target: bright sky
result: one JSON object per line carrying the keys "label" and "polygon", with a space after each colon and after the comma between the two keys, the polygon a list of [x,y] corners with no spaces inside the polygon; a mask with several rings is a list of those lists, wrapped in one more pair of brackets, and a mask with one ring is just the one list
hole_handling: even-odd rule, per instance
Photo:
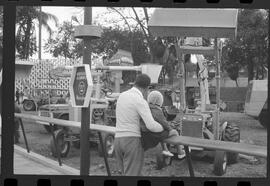
{"label": "bright sky", "polygon": [[[42,7],[42,11],[53,14],[54,15],[58,18],[59,22],[59,24],[63,23],[65,21],[71,21],[71,16],[75,16],[77,17],[79,22],[83,24],[84,11],[84,7],[51,7],[49,6],[45,7],[46,6]],[[106,26],[110,26],[107,20],[111,20],[115,18],[117,19],[118,14],[117,13],[111,14],[105,14],[109,12],[108,11],[106,7],[93,7],[92,10],[92,22],[97,24],[101,24],[101,25],[106,23]],[[48,34],[44,28],[42,31],[42,43],[43,47],[48,38]],[[43,50],[42,54],[42,58],[45,59],[52,58],[51,54],[45,54]],[[57,29],[54,25],[49,23],[52,29],[56,31]],[[36,37],[38,42],[38,28],[36,28],[37,32],[37,36]],[[149,13],[153,12],[153,9],[150,9]],[[32,58],[37,58],[38,54],[37,54]],[[119,23],[120,26],[124,23]],[[128,16],[128,14],[130,12],[126,12]]]}
{"label": "bright sky", "polygon": [[[42,11],[55,15],[58,19],[60,25],[62,23],[65,21],[70,21],[72,16],[76,16],[80,22],[82,22],[83,16],[83,7],[51,7],[49,6],[45,7],[46,6],[42,7]],[[101,13],[102,14],[107,9],[104,7],[95,7],[92,9],[93,21],[96,19],[96,15],[97,13]],[[42,45],[43,47],[45,43],[48,38],[48,34],[45,29],[42,29]],[[44,53],[44,51],[42,51],[42,59],[47,59],[52,58],[51,54],[47,53]],[[52,29],[56,31],[57,29],[52,23],[48,23],[50,24]],[[34,58],[38,58],[38,54],[37,54],[32,57]],[[38,31],[36,36],[38,42]],[[38,30],[38,28],[36,28],[37,32]]]}

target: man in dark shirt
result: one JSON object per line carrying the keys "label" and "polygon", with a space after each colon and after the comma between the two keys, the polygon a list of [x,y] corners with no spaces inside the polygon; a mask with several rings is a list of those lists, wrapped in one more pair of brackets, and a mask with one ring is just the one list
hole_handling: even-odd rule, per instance
{"label": "man in dark shirt", "polygon": [[57,100],[57,104],[65,104],[66,102],[66,100],[64,99],[62,94],[61,94],[59,99]]}

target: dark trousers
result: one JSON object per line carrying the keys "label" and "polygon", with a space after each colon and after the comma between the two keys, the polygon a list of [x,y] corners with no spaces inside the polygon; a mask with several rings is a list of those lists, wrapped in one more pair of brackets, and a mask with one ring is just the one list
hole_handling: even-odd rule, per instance
{"label": "dark trousers", "polygon": [[123,137],[119,138],[115,138],[114,144],[115,148],[115,153],[117,164],[119,168],[121,171],[122,175],[127,176],[141,176],[141,172],[143,167],[144,161],[144,151],[142,146],[141,139],[140,137]]}
{"label": "dark trousers", "polygon": [[16,98],[15,103],[16,101],[19,105],[20,103],[19,96],[16,96]]}

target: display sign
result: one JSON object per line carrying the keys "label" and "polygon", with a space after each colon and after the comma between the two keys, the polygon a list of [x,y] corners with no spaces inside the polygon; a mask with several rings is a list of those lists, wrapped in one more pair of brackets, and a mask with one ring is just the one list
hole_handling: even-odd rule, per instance
{"label": "display sign", "polygon": [[90,66],[85,64],[85,65],[76,66],[73,68],[70,85],[70,89],[71,103],[73,107],[88,107],[90,103],[91,96],[93,88],[92,76],[91,75]]}

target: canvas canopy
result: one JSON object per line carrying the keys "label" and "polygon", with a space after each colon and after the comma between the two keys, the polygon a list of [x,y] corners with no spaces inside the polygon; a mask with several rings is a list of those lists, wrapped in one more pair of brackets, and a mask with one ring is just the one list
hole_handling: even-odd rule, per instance
{"label": "canvas canopy", "polygon": [[219,38],[229,38],[233,39],[236,37],[237,21],[237,15],[238,13],[237,9],[192,9],[170,8],[160,8],[155,10],[149,21],[148,25],[151,33],[155,36],[176,36],[181,37],[185,36],[190,37],[196,37]]}
{"label": "canvas canopy", "polygon": [[19,78],[25,78],[29,77],[29,76],[31,72],[31,70],[34,65],[34,63],[26,61],[16,61],[15,66],[15,78],[21,79]]}
{"label": "canvas canopy", "polygon": [[134,61],[133,60],[131,52],[126,51],[124,50],[118,49],[117,53],[109,59],[108,64],[106,65],[110,65],[125,66],[133,66]]}

